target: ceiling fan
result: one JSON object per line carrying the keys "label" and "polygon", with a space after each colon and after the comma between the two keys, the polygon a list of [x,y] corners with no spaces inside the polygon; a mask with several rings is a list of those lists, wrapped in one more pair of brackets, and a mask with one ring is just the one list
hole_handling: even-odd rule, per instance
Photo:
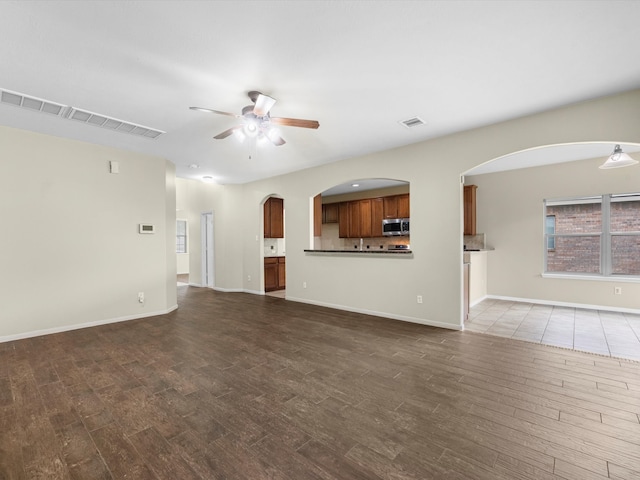
{"label": "ceiling fan", "polygon": [[215,139],[225,139],[233,133],[250,137],[265,138],[272,142],[276,146],[284,145],[285,141],[274,126],[288,126],[317,129],[319,126],[319,122],[314,120],[310,120],[276,117],[270,117],[270,111],[276,102],[275,99],[258,91],[251,91],[247,93],[253,104],[243,108],[241,114],[237,114],[205,108],[197,107],[191,107],[189,109],[242,118],[242,124],[230,128],[213,137]]}

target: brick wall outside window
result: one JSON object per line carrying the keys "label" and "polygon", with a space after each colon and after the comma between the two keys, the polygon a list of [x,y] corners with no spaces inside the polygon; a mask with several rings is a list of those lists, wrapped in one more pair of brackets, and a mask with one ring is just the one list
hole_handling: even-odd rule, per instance
{"label": "brick wall outside window", "polygon": [[[600,203],[586,203],[582,204],[558,205],[547,205],[546,214],[555,216],[555,234],[586,234],[583,236],[564,237],[560,236],[555,237],[554,248],[547,250],[547,272],[600,273],[600,236],[586,235],[602,232],[602,216]],[[610,211],[611,251],[611,274],[640,275],[640,235],[630,236],[616,235],[617,232],[640,232],[640,201],[612,202]]]}
{"label": "brick wall outside window", "polygon": [[[596,236],[585,236],[583,237],[555,237],[555,249],[549,250],[547,254],[547,272],[600,273],[600,238]],[[600,203],[584,204],[547,206],[547,215],[554,215],[556,220],[556,234],[600,233],[602,228]]]}
{"label": "brick wall outside window", "polygon": [[617,274],[640,275],[640,236],[616,236],[615,232],[636,232],[640,231],[640,201],[628,201],[626,202],[613,202],[611,205],[611,232],[614,234],[612,238],[612,272]]}

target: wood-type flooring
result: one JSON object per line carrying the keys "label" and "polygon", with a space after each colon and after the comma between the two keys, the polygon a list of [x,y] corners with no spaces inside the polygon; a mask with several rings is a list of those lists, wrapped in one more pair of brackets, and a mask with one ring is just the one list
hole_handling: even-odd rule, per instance
{"label": "wood-type flooring", "polygon": [[0,344],[0,479],[165,479],[170,480],[213,479],[272,480],[339,479],[491,479],[640,479],[640,363],[470,332],[451,331],[249,294],[223,293],[201,288],[179,287],[179,309],[171,314]]}

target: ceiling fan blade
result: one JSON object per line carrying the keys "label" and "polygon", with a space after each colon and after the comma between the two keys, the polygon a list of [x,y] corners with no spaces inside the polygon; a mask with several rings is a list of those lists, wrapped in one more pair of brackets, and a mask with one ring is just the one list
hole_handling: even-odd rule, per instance
{"label": "ceiling fan blade", "polygon": [[236,114],[211,109],[199,107],[189,107],[190,109],[210,113],[220,114],[223,115],[232,116],[237,118],[241,116]]}
{"label": "ceiling fan blade", "polygon": [[243,125],[239,125],[228,129],[213,137],[215,139],[222,139],[226,138],[231,135],[234,131],[243,127]]}
{"label": "ceiling fan blade", "polygon": [[319,126],[319,122],[314,120],[295,119],[291,118],[271,117],[270,120],[271,124],[282,126],[289,126],[307,128],[317,129]]}
{"label": "ceiling fan blade", "polygon": [[272,143],[273,145],[278,146],[284,145],[286,142],[283,138],[276,134],[272,132],[269,132],[266,136]]}
{"label": "ceiling fan blade", "polygon": [[277,101],[273,98],[263,94],[259,94],[255,102],[255,106],[253,110],[254,115],[261,117],[267,115],[270,110]]}

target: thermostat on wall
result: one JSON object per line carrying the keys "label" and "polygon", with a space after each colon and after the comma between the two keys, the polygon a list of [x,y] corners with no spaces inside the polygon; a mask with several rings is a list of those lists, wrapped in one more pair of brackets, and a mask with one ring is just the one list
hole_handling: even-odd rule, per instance
{"label": "thermostat on wall", "polygon": [[151,224],[139,224],[139,233],[144,234],[151,234],[155,233],[155,225]]}

